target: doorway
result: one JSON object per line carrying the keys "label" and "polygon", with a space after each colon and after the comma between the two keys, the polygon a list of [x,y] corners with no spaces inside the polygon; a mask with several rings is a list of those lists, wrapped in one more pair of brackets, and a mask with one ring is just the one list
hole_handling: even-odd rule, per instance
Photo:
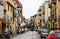
{"label": "doorway", "polygon": [[2,29],[3,33],[6,27],[6,24],[4,23],[2,23]]}

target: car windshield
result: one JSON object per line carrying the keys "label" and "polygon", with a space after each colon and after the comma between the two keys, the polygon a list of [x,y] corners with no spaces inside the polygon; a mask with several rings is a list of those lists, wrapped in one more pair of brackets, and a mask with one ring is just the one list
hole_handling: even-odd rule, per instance
{"label": "car windshield", "polygon": [[48,31],[49,30],[45,29],[40,30],[45,33],[48,33]]}
{"label": "car windshield", "polygon": [[44,33],[48,33],[48,31],[46,30],[44,30]]}
{"label": "car windshield", "polygon": [[54,35],[54,37],[56,37],[60,38],[60,32],[56,32]]}

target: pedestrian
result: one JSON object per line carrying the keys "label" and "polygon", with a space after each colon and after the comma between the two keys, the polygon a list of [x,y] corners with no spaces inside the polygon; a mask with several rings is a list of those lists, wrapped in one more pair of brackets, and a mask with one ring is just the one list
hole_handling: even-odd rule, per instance
{"label": "pedestrian", "polygon": [[7,27],[4,31],[4,33],[5,39],[10,39],[10,32]]}

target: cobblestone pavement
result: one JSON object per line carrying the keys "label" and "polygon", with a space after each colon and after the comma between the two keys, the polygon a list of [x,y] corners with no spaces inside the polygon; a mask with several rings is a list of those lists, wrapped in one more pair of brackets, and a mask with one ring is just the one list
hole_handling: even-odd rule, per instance
{"label": "cobblestone pavement", "polygon": [[33,31],[30,31],[26,32],[22,34],[17,35],[14,37],[10,39],[40,39],[40,34],[39,36],[38,32],[35,31],[31,32]]}

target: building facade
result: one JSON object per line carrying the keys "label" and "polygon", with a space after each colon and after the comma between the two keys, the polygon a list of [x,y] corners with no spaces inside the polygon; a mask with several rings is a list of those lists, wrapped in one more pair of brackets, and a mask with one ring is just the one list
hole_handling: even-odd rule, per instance
{"label": "building facade", "polygon": [[3,23],[4,23],[4,7],[3,0],[0,0],[0,36],[3,34],[5,27]]}
{"label": "building facade", "polygon": [[[51,10],[51,20],[50,18],[52,25],[52,26],[56,28],[56,27],[59,28],[59,21],[60,17],[59,19],[60,13],[59,9],[60,10],[59,4],[60,6],[60,0],[51,0],[50,5],[49,3],[49,7]],[[58,8],[57,9],[57,7],[58,7]]]}

